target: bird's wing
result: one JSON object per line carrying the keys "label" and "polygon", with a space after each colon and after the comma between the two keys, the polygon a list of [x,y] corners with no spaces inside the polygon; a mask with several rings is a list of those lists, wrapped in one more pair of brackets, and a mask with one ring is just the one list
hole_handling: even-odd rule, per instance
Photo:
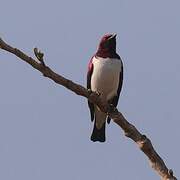
{"label": "bird's wing", "polygon": [[[121,60],[121,70],[119,74],[119,83],[117,93],[117,95],[113,97],[110,101],[110,103],[114,105],[114,107],[116,107],[118,103],[119,98],[122,87],[123,81],[123,64]],[[111,120],[109,116],[107,119],[108,124],[109,122],[110,124],[110,120]]]}
{"label": "bird's wing", "polygon": [[[93,58],[91,58],[91,59],[88,66],[87,81],[87,89],[91,89],[91,78],[93,71],[93,63],[92,62]],[[88,100],[88,104],[90,111],[91,117],[91,121],[95,120],[94,119],[94,104],[89,101]]]}

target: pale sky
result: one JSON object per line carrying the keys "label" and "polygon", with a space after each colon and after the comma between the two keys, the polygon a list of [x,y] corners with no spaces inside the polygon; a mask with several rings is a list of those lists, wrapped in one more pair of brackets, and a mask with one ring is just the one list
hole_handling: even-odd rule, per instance
{"label": "pale sky", "polygon": [[[86,74],[88,61],[95,52],[100,38],[104,33],[111,32],[117,33],[117,51],[120,55],[124,64],[124,82],[118,109],[124,114],[127,119],[152,140],[153,145],[168,167],[173,169],[176,177],[180,177],[180,145],[179,141],[180,137],[179,131],[180,123],[179,117],[180,69],[180,0],[153,0],[149,1],[143,0],[130,0],[92,1],[78,0],[74,1],[66,0],[33,0],[29,1],[23,0],[12,1],[8,0],[0,0],[1,4],[0,17],[1,26],[0,31],[0,36],[10,44],[22,50],[29,55],[33,57],[33,48],[37,47],[45,53],[45,63],[58,73],[82,85],[86,86]],[[90,137],[93,125],[91,122],[86,99],[78,96],[44,77],[37,71],[11,54],[0,51],[0,160],[0,180],[7,180],[85,180],[94,180],[98,179],[109,180],[129,179],[140,180],[148,179],[159,180],[159,176],[152,170],[146,157],[138,148],[136,144],[124,136],[123,131],[113,122],[106,127],[107,141],[103,143],[94,143],[90,141]]]}

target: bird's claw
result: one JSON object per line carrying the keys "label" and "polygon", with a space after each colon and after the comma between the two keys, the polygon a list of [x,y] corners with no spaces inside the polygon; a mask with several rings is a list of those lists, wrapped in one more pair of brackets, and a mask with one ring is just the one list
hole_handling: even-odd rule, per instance
{"label": "bird's claw", "polygon": [[93,100],[97,102],[97,100],[100,95],[100,93],[96,91],[95,92],[90,89],[87,89],[87,90],[89,94],[89,96],[91,100],[89,101]]}
{"label": "bird's claw", "polygon": [[[98,96],[102,95],[101,94],[100,92],[96,91],[94,93]],[[87,89],[87,90],[89,94],[93,93],[93,91],[91,89]]]}

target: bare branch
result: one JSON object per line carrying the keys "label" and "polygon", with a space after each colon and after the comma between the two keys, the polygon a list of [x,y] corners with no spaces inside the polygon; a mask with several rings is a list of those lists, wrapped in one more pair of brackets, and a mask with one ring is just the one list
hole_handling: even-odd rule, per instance
{"label": "bare branch", "polygon": [[112,118],[114,122],[120,126],[123,130],[126,136],[132,139],[144,153],[148,158],[150,162],[152,167],[160,176],[162,180],[176,180],[177,178],[173,175],[173,171],[172,170],[167,168],[163,160],[162,159],[155,150],[150,140],[144,135],[139,132],[134,125],[130,124],[120,112],[116,109],[112,112],[111,108],[110,108],[108,103],[104,101],[95,93],[87,90],[87,89],[80,85],[75,83],[70,80],[65,78],[51,70],[48,66],[46,66],[44,62],[43,57],[44,54],[41,52],[36,48],[34,50],[35,55],[38,61],[28,56],[20,50],[9,45],[0,38],[0,48],[11,53],[15,55],[30,65],[37,70],[41,72],[44,76],[49,78],[58,84],[62,85],[63,86],[72,91],[78,95],[85,97],[91,101],[93,103],[98,105],[101,110],[102,111],[106,113]]}

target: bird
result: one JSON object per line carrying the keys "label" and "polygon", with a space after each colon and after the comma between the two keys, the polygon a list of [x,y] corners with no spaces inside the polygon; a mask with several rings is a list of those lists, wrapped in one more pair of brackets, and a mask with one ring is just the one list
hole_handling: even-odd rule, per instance
{"label": "bird", "polygon": [[[117,106],[123,82],[123,63],[120,57],[116,52],[116,38],[117,34],[111,34],[109,33],[104,35],[101,39],[96,52],[92,57],[89,62],[88,66],[87,79],[87,89],[93,92],[95,92],[99,93],[100,97],[104,100],[111,104],[115,107]],[[94,125],[91,137],[91,141],[96,142],[96,141],[101,142],[105,142],[106,138],[105,134],[106,120],[109,125],[111,119],[108,115],[100,110],[97,105],[94,104],[88,100],[88,105],[90,112],[91,119],[92,123],[94,120]]]}

